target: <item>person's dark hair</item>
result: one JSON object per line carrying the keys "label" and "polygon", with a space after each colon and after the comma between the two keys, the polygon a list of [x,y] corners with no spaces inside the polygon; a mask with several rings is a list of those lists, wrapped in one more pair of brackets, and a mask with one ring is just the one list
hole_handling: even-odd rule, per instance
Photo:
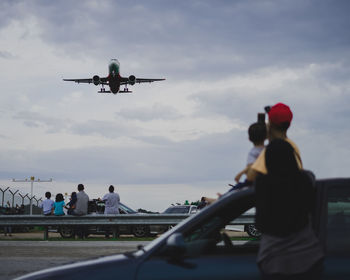
{"label": "person's dark hair", "polygon": [[248,129],[249,140],[255,144],[263,143],[267,136],[267,132],[265,123],[260,122],[256,122],[256,123],[251,124]]}
{"label": "person's dark hair", "polygon": [[83,184],[79,184],[78,187],[78,191],[80,191],[84,190],[84,185]]}
{"label": "person's dark hair", "polygon": [[295,152],[293,148],[289,143],[282,139],[273,139],[266,148],[265,161],[267,170],[269,175],[279,177],[284,176],[294,176],[299,170],[295,155]]}
{"label": "person's dark hair", "polygon": [[45,195],[46,198],[49,199],[51,198],[51,193],[50,192],[46,192]]}
{"label": "person's dark hair", "polygon": [[109,190],[109,192],[112,192],[110,193],[114,192],[114,186],[112,185],[110,185]]}
{"label": "person's dark hair", "polygon": [[290,126],[291,123],[289,122],[283,122],[279,124],[278,125],[270,122],[270,127],[271,127],[276,130],[283,131],[281,132],[286,132]]}
{"label": "person's dark hair", "polygon": [[313,183],[310,177],[303,171],[299,169],[293,148],[289,143],[282,139],[273,139],[266,148],[265,159],[268,174],[258,176],[255,182],[256,208],[256,227],[263,233],[279,236],[285,236],[298,231],[305,227],[308,223],[309,215],[314,203],[314,192]]}
{"label": "person's dark hair", "polygon": [[58,193],[57,195],[56,193],[56,202],[59,202],[64,201],[64,198],[62,193]]}
{"label": "person's dark hair", "polygon": [[76,192],[72,192],[71,195],[71,201],[76,201],[77,200],[77,196]]}

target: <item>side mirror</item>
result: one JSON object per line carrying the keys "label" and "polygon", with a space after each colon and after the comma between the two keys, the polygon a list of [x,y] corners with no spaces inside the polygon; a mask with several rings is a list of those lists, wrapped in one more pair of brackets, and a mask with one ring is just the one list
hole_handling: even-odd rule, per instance
{"label": "side mirror", "polygon": [[184,239],[182,234],[180,233],[174,233],[167,239],[166,244],[166,250],[168,254],[174,258],[176,258],[182,256],[186,251],[186,247]]}

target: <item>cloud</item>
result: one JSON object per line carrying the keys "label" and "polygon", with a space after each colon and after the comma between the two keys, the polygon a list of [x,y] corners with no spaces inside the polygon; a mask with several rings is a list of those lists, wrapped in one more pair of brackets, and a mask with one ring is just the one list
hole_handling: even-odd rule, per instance
{"label": "cloud", "polygon": [[132,129],[125,124],[111,121],[88,120],[90,121],[76,123],[71,126],[70,131],[76,134],[83,135],[87,135],[96,134],[108,138],[115,138],[122,137],[126,135],[133,134]]}
{"label": "cloud", "polygon": [[14,55],[7,51],[0,51],[0,58],[7,59],[14,59],[15,57]]}
{"label": "cloud", "polygon": [[67,127],[70,122],[71,124],[71,121],[63,119],[54,118],[37,112],[27,111],[21,111],[19,112],[14,114],[13,119],[23,121],[23,124],[29,127],[41,127],[45,129],[47,133],[58,133],[64,131]]}
{"label": "cloud", "polygon": [[[75,1],[61,0],[52,2],[44,1],[1,1],[0,6],[0,34],[3,39],[0,54],[1,64],[0,135],[2,178],[36,174],[74,182],[84,180],[96,182],[96,186],[108,179],[122,182],[126,184],[148,186],[162,183],[202,192],[202,185],[208,190],[211,182],[231,180],[236,172],[244,166],[247,151],[252,146],[247,139],[246,129],[265,105],[283,102],[290,105],[294,113],[294,120],[288,134],[299,146],[306,166],[320,176],[347,176],[349,133],[346,129],[350,120],[349,105],[350,33],[349,2],[340,0],[335,4],[329,1],[262,1],[178,1],[174,2],[154,0],[144,3],[140,1]],[[149,85],[135,85],[134,94],[117,96],[96,94],[96,86],[62,82],[62,78],[88,78],[95,74],[106,75],[108,59],[116,57],[120,60],[122,75],[134,74],[140,78],[165,77],[166,81]]]}
{"label": "cloud", "polygon": [[117,117],[122,117],[126,119],[131,119],[131,120],[135,119],[143,121],[149,121],[159,119],[168,120],[172,120],[180,118],[182,116],[176,109],[171,106],[164,105],[157,103],[155,103],[151,108],[145,107],[137,108],[121,109],[120,112],[115,113]]}
{"label": "cloud", "polygon": [[[7,167],[2,170],[2,176],[13,176],[12,168],[16,166],[23,177],[26,173],[41,174],[45,176],[53,177],[57,180],[76,180],[77,178],[87,180],[113,180],[124,184],[179,183],[200,182],[210,180],[232,179],[234,167],[241,168],[245,165],[246,151],[249,146],[248,141],[234,146],[233,143],[242,137],[246,138],[246,133],[233,132],[208,136],[203,139],[179,142],[176,143],[165,139],[161,142],[154,141],[152,146],[145,147],[132,145],[119,147],[104,147],[92,146],[84,148],[64,149],[49,151],[32,150],[28,151],[21,150],[17,151],[3,151],[1,162]],[[11,163],[5,164],[8,160]]]}

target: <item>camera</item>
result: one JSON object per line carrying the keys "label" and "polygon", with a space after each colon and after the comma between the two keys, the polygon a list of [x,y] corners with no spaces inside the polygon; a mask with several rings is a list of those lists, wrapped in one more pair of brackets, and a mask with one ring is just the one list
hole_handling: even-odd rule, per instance
{"label": "camera", "polygon": [[257,121],[258,123],[262,123],[265,124],[265,113],[258,113],[257,117]]}

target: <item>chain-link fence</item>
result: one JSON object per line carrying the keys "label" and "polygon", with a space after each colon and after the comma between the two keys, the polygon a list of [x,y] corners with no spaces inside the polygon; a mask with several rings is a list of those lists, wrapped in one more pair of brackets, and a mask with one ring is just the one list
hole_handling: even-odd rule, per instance
{"label": "chain-link fence", "polygon": [[38,198],[36,196],[30,197],[30,193],[20,193],[16,188],[4,187],[0,187],[0,214],[30,214],[30,202],[32,199],[32,208],[33,214],[41,214],[42,212],[40,206],[42,201],[42,197]]}

